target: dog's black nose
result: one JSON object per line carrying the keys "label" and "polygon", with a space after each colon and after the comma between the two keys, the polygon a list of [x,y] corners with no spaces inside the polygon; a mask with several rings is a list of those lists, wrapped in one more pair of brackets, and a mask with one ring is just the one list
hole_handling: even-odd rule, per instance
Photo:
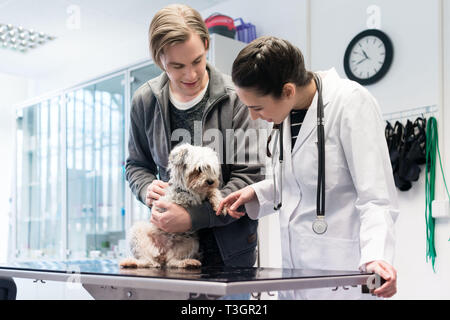
{"label": "dog's black nose", "polygon": [[207,180],[207,184],[210,185],[214,184],[214,181],[212,180]]}

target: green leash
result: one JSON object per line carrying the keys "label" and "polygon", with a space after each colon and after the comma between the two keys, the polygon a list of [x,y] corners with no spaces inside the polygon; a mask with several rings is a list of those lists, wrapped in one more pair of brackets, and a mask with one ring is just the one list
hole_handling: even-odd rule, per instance
{"label": "green leash", "polygon": [[430,117],[427,123],[426,138],[426,177],[425,186],[426,202],[425,215],[426,225],[427,247],[426,257],[427,261],[431,260],[434,273],[435,271],[435,261],[436,257],[435,242],[435,220],[432,216],[432,203],[435,198],[435,183],[436,161],[436,150],[438,155],[440,167],[447,195],[450,197],[447,186],[442,165],[438,142],[438,136],[437,121],[435,117]]}

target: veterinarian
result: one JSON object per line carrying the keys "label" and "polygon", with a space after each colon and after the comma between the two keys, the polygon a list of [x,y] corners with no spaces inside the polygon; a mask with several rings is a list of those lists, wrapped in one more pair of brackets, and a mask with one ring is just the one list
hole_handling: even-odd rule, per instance
{"label": "veterinarian", "polygon": [[[305,70],[304,60],[301,51],[287,41],[273,37],[263,37],[255,40],[242,50],[233,64],[232,78],[239,97],[247,106],[253,119],[259,118],[283,127],[281,141],[272,136],[267,152],[273,159],[275,177],[251,185],[229,195],[223,200],[221,206],[226,205],[230,214],[238,219],[242,214],[236,208],[245,203],[247,213],[253,220],[275,212],[279,212],[283,267],[328,270],[365,270],[375,272],[387,281],[372,293],[380,297],[390,297],[396,293],[396,271],[392,265],[394,256],[394,223],[398,214],[396,194],[384,132],[384,126],[378,103],[367,90],[355,82],[340,78],[335,69],[314,73]],[[329,289],[317,289],[279,292],[280,299],[346,299],[371,297],[371,295],[361,295],[361,287],[333,292]],[[315,209],[323,204],[322,198],[318,196],[318,141],[318,107],[322,104],[324,110],[325,184],[323,189],[326,201],[324,213]],[[282,157],[279,150],[282,144]]]}
{"label": "veterinarian", "polygon": [[[257,242],[257,221],[244,217],[238,220],[228,216],[217,217],[209,202],[205,201],[201,206],[193,207],[186,210],[178,205],[157,200],[164,194],[169,176],[167,168],[169,153],[177,143],[186,142],[197,145],[207,145],[208,141],[203,141],[203,136],[194,136],[195,129],[201,126],[201,135],[207,130],[214,129],[219,130],[225,138],[225,129],[250,129],[254,124],[245,105],[239,100],[230,77],[223,74],[207,63],[206,58],[210,40],[207,28],[200,14],[195,10],[185,5],[170,5],[157,12],[150,25],[149,32],[150,49],[153,60],[164,72],[159,76],[142,85],[135,93],[132,100],[129,147],[129,156],[126,162],[126,177],[133,192],[140,201],[148,206],[159,210],[152,210],[151,222],[166,232],[198,231],[203,266],[253,266],[256,260],[255,249]],[[221,192],[225,195],[261,180],[261,164],[223,163],[221,167]],[[237,151],[246,154],[258,152],[255,145],[245,146],[243,141],[236,144]],[[180,132],[184,132],[191,138],[189,142],[180,138]],[[225,144],[220,158],[227,159]],[[165,210],[164,214],[158,211]]]}

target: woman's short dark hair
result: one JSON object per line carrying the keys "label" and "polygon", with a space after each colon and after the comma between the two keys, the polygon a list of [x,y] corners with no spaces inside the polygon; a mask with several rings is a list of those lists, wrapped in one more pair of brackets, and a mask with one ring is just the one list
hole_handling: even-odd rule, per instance
{"label": "woman's short dark hair", "polygon": [[265,36],[256,39],[250,43],[243,49],[239,53],[233,64],[232,71],[232,79],[236,86],[243,88],[249,88],[254,89],[263,95],[270,94],[277,98],[281,97],[282,91],[285,84],[290,82],[300,86],[304,86],[308,84],[314,75],[305,69],[304,59],[300,50],[287,41],[274,37]]}

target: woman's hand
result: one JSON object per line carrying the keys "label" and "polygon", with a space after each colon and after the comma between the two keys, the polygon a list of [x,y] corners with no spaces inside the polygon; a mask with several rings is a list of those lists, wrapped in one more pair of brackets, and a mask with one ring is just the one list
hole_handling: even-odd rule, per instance
{"label": "woman's hand", "polygon": [[245,212],[240,212],[236,210],[242,205],[255,199],[256,199],[256,194],[254,190],[251,186],[247,186],[247,187],[232,193],[223,199],[219,205],[217,212],[216,210],[216,215],[220,215],[224,207],[226,208],[229,215],[236,219],[238,219],[244,215],[245,215]]}
{"label": "woman's hand", "polygon": [[397,291],[396,281],[397,279],[397,273],[393,266],[384,261],[380,260],[376,260],[366,264],[366,270],[369,272],[373,272],[377,274],[386,281],[380,288],[374,289],[373,294],[379,297],[388,298],[392,297]]}
{"label": "woman's hand", "polygon": [[153,180],[152,182],[147,188],[145,203],[148,207],[152,207],[153,206],[153,202],[159,200],[160,197],[165,195],[164,188],[168,187],[168,183],[165,182],[161,180]]}

